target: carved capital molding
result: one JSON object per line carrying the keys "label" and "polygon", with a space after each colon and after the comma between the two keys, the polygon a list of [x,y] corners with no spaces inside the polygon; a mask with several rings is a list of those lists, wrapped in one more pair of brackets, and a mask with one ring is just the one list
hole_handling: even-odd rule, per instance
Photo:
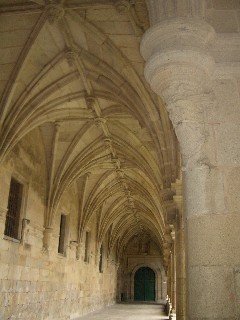
{"label": "carved capital molding", "polygon": [[176,18],[167,20],[160,23],[149,29],[145,34],[141,43],[141,53],[146,61],[145,70],[145,77],[154,91],[162,97],[167,104],[174,100],[187,98],[191,95],[206,92],[207,79],[213,72],[215,65],[214,59],[208,54],[207,45],[215,36],[215,32],[213,28],[201,19],[187,18]]}
{"label": "carved capital molding", "polygon": [[141,47],[142,54],[146,61],[145,68],[145,77],[151,87],[164,101],[179,142],[182,159],[182,163],[185,168],[202,167],[202,158],[209,162],[206,147],[205,149],[207,135],[204,115],[204,108],[210,108],[216,101],[212,86],[211,79],[214,73],[215,61],[208,51],[208,44],[212,41],[215,36],[215,31],[210,25],[201,19],[190,17],[168,19],[163,21],[150,28],[145,34],[142,40]]}

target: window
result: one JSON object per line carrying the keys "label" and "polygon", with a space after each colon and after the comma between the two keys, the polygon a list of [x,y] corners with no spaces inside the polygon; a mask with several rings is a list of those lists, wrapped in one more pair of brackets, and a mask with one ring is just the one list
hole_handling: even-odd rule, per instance
{"label": "window", "polygon": [[15,239],[19,239],[20,229],[20,218],[22,202],[23,192],[23,185],[13,178],[11,178],[9,195],[8,202],[8,210],[6,216],[5,228],[4,233],[5,235]]}
{"label": "window", "polygon": [[90,232],[86,232],[85,241],[85,249],[84,258],[84,262],[89,262],[89,246]]}
{"label": "window", "polygon": [[67,216],[63,214],[62,213],[60,220],[60,229],[59,238],[58,253],[65,255],[66,253],[66,245],[67,225]]}
{"label": "window", "polygon": [[100,250],[99,265],[99,272],[102,273],[103,271],[103,247],[101,244]]}

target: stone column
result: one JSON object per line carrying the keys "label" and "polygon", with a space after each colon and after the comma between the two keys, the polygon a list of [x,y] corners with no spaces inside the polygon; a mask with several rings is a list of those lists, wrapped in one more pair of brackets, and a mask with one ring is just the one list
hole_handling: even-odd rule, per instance
{"label": "stone column", "polygon": [[176,309],[176,262],[175,241],[175,231],[172,231],[171,234],[173,240],[171,254],[171,298],[172,308],[173,313],[175,313]]}
{"label": "stone column", "polygon": [[175,243],[175,233],[176,232],[172,231],[168,234],[171,238],[171,242],[172,243],[168,242],[167,247],[165,243],[164,254],[166,258],[167,256],[167,283],[168,283],[167,287],[167,291],[168,297],[171,303],[171,314],[175,314],[176,306],[176,264]]}
{"label": "stone column", "polygon": [[165,229],[165,241],[163,245],[163,261],[164,267],[167,277],[167,294],[168,298],[172,301],[172,257],[172,251],[173,244],[171,234],[171,228],[168,224]]}
{"label": "stone column", "polygon": [[185,251],[185,233],[183,213],[182,196],[182,182],[178,181],[176,183],[172,184],[172,188],[175,192],[175,196],[173,198],[178,210],[175,227],[176,261],[176,314],[178,320],[186,320],[186,274]]}
{"label": "stone column", "polygon": [[[187,235],[186,239],[187,261],[187,320],[228,319],[239,319],[240,283],[239,271],[240,259],[239,251],[240,237],[239,197],[233,188],[240,184],[233,181],[235,177],[239,181],[240,173],[240,161],[236,157],[235,162],[239,166],[238,170],[229,171],[228,164],[234,165],[231,155],[225,153],[226,148],[233,153],[228,146],[229,141],[234,142],[229,134],[229,140],[224,137],[216,144],[214,127],[216,123],[209,116],[212,110],[217,108],[219,102],[212,81],[212,74],[215,67],[213,58],[209,55],[207,48],[215,35],[214,30],[197,15],[179,16],[173,14],[170,18],[167,14],[163,19],[156,21],[143,37],[141,47],[142,54],[146,61],[145,76],[152,89],[163,98],[178,139],[181,151],[183,168],[184,204],[186,211],[186,221]],[[224,127],[226,134],[230,132],[234,133],[232,127]],[[159,6],[161,2],[152,0],[148,4]],[[188,3],[201,3],[198,1],[189,1]],[[235,196],[228,195],[231,191]],[[160,1],[165,3],[169,1]]]}

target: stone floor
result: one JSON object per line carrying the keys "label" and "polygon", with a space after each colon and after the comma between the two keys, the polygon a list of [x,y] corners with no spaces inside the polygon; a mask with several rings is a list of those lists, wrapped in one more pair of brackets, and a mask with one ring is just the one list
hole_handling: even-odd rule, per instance
{"label": "stone floor", "polygon": [[91,313],[78,319],[81,320],[136,320],[168,320],[167,316],[164,316],[163,307],[162,305],[152,304],[131,304],[124,303],[120,304],[117,304],[99,311]]}

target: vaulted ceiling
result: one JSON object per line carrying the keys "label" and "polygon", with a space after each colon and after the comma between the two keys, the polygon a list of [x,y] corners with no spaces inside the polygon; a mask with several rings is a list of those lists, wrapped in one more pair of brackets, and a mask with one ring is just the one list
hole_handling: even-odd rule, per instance
{"label": "vaulted ceiling", "polygon": [[56,209],[63,193],[73,182],[77,186],[82,206],[82,231],[92,215],[98,211],[99,217],[99,242],[111,228],[112,244],[124,247],[133,236],[144,233],[150,235],[160,246],[163,242],[166,224],[166,211],[172,198],[171,183],[177,179],[179,164],[178,145],[162,101],[149,88],[144,79],[144,62],[139,52],[141,36],[148,26],[147,11],[144,0],[129,1],[97,0],[34,1],[12,0],[0,0],[0,84],[1,106],[0,158],[2,162],[18,142],[33,130],[40,130],[46,154],[47,175],[46,226],[51,226]]}

